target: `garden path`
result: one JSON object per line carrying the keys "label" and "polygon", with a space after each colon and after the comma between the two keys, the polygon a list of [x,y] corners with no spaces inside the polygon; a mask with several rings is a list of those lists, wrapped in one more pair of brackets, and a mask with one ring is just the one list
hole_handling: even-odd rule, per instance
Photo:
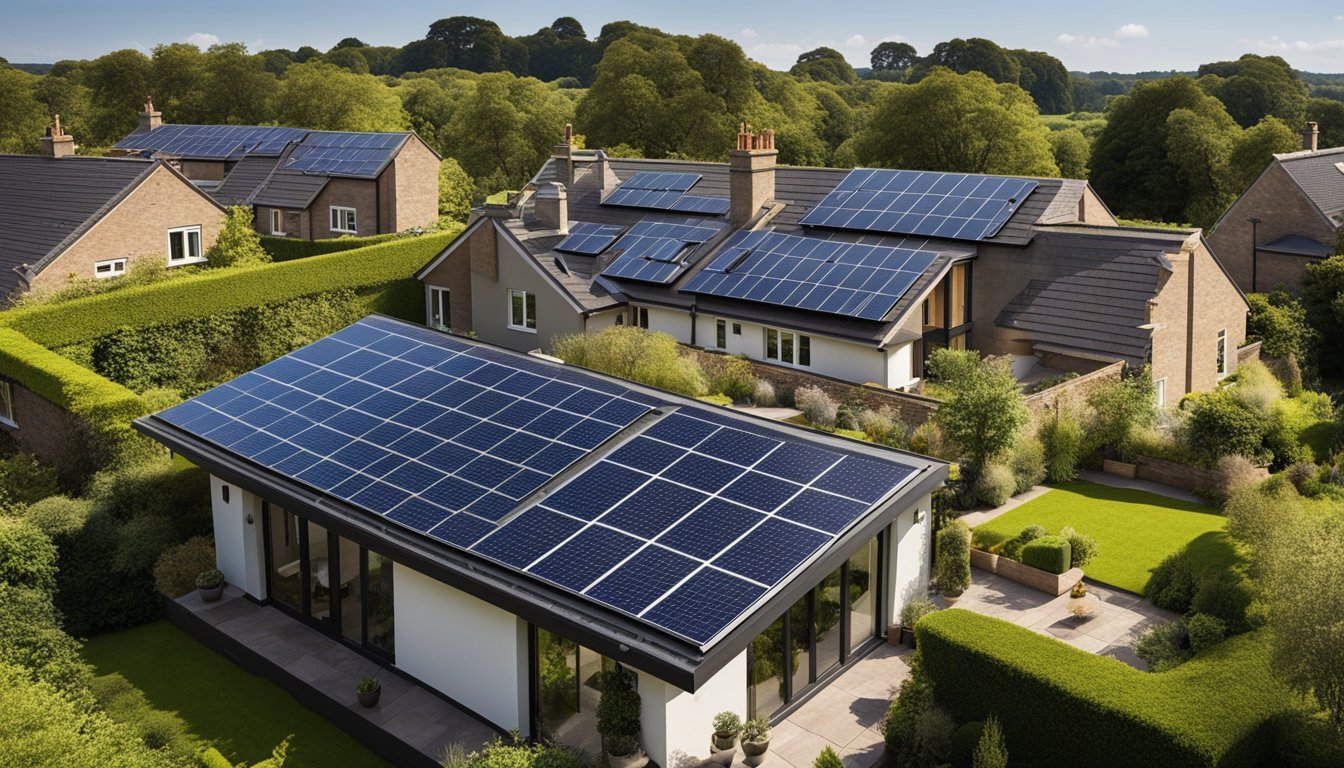
{"label": "garden path", "polygon": [[1145,480],[1127,478],[1095,470],[1084,470],[1079,473],[1079,479],[1114,487],[1140,490],[1180,500],[1198,504],[1207,504],[1207,501],[1192,493],[1173,487]]}

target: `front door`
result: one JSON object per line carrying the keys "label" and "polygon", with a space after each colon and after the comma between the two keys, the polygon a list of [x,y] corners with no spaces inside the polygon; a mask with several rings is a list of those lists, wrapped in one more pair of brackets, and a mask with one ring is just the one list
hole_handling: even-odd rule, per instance
{"label": "front door", "polygon": [[447,331],[451,329],[451,315],[450,292],[447,288],[430,287],[431,318],[432,327],[441,330]]}

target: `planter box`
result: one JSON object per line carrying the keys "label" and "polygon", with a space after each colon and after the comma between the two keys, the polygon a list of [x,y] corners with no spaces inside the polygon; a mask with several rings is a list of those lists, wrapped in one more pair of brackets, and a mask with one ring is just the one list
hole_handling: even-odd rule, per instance
{"label": "planter box", "polygon": [[979,568],[1046,593],[1057,596],[1069,591],[1085,575],[1080,568],[1072,568],[1062,574],[1055,574],[1026,565],[997,555],[972,548],[970,552],[972,566]]}
{"label": "planter box", "polygon": [[1109,459],[1103,460],[1103,471],[1107,473],[1130,479],[1135,479],[1138,471],[1138,465]]}

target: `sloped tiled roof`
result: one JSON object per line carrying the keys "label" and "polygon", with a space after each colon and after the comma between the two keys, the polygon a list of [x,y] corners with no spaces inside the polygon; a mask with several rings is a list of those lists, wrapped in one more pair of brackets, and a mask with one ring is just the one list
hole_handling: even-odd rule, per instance
{"label": "sloped tiled roof", "polygon": [[232,205],[249,204],[252,197],[276,168],[278,158],[265,156],[247,156],[237,163],[220,185],[210,192],[211,196],[222,205]]}
{"label": "sloped tiled roof", "polygon": [[330,176],[310,175],[285,171],[280,171],[273,174],[256,193],[251,202],[255,205],[281,208],[306,209],[330,180]]}
{"label": "sloped tiled roof", "polygon": [[1312,152],[1306,151],[1275,155],[1276,159],[1322,213],[1329,217],[1336,226],[1344,225],[1344,165],[1344,146]]}

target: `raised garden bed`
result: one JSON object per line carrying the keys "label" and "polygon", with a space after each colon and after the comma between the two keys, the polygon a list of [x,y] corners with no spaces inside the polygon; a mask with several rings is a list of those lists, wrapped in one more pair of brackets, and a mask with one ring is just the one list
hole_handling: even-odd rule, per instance
{"label": "raised garden bed", "polygon": [[1072,568],[1061,574],[1056,574],[1029,566],[999,555],[972,548],[969,552],[972,566],[987,571],[1046,593],[1057,596],[1069,591],[1085,575],[1081,568]]}

